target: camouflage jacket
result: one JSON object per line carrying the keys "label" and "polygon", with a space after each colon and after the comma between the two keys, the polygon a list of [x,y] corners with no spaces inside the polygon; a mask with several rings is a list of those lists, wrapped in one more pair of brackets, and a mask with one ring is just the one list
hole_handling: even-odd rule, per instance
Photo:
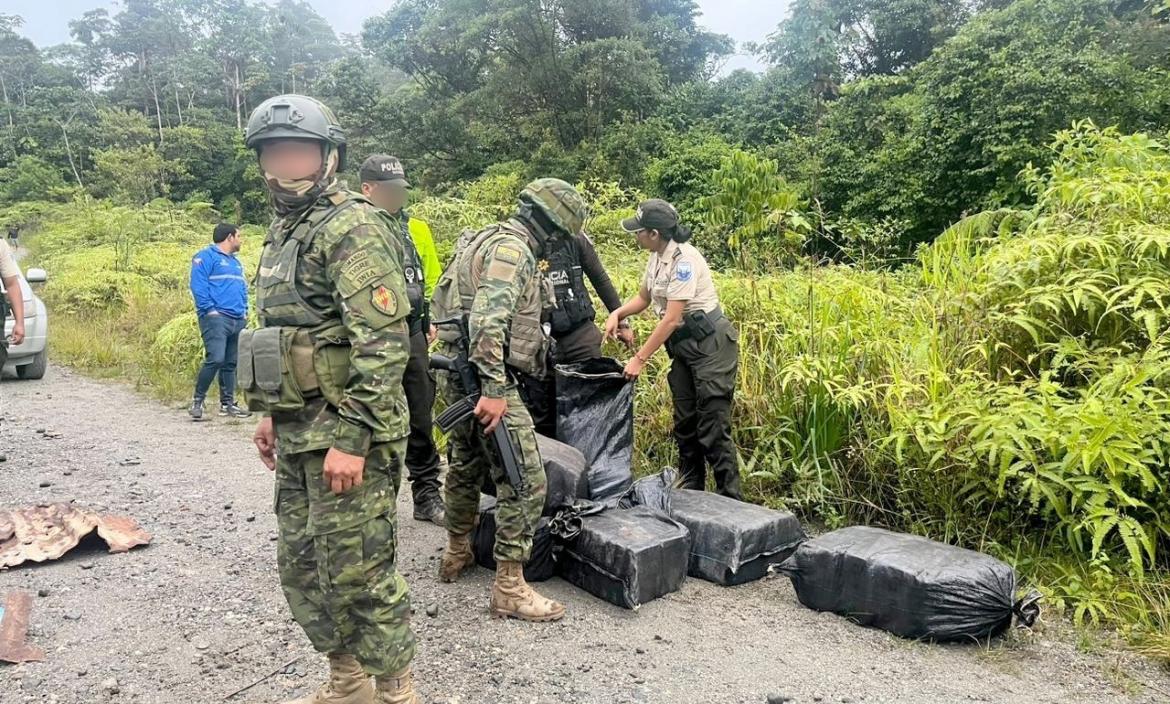
{"label": "camouflage jacket", "polygon": [[[301,411],[273,415],[280,451],[286,454],[333,447],[350,454],[365,455],[371,443],[400,439],[408,434],[408,411],[401,382],[411,347],[405,320],[410,311],[403,272],[403,247],[398,234],[391,229],[384,214],[358,195],[332,189],[306,212],[275,220],[267,236],[257,281],[257,308],[262,326],[305,326],[319,345],[330,343],[349,346],[349,369],[340,403],[336,407],[320,397],[309,399]],[[330,216],[311,239],[300,246],[291,276],[280,272],[280,253],[295,233],[323,215]],[[338,213],[320,212],[332,208]]]}
{"label": "camouflage jacket", "polygon": [[[502,398],[508,385],[507,370],[509,366],[526,373],[538,376],[542,375],[549,342],[541,327],[542,312],[552,302],[552,294],[539,272],[531,238],[520,223],[510,222],[467,236],[436,287],[433,303],[433,317],[437,319],[468,313],[470,359],[479,370],[483,395],[494,398]],[[440,340],[449,345],[453,342],[450,330],[440,330]]]}

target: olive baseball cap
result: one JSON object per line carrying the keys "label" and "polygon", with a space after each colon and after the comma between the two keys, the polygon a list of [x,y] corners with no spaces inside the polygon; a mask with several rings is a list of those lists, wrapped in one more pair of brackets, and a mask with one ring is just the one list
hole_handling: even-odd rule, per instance
{"label": "olive baseball cap", "polygon": [[680,216],[674,206],[662,199],[651,199],[642,202],[638,207],[634,217],[623,219],[622,224],[623,229],[628,232],[636,232],[644,229],[667,230],[678,225]]}
{"label": "olive baseball cap", "polygon": [[361,182],[378,182],[399,181],[408,189],[412,185],[407,181],[404,168],[401,162],[397,157],[381,154],[375,154],[367,158],[362,164],[359,170],[359,175]]}

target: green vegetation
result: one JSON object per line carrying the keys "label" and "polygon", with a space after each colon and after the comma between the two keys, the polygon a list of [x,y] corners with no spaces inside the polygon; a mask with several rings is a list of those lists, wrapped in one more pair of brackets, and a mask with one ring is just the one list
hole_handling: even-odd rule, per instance
{"label": "green vegetation", "polygon": [[[43,293],[54,314],[53,356],[96,374],[124,378],[164,400],[187,395],[201,349],[186,289],[187,262],[220,218],[244,223],[246,267],[254,268],[268,211],[254,157],[241,145],[239,124],[260,100],[283,91],[309,92],[335,107],[349,134],[351,171],[371,151],[392,151],[406,160],[417,190],[412,212],[430,222],[445,260],[459,232],[510,214],[519,187],[533,175],[554,175],[578,182],[594,208],[589,228],[624,295],[635,292],[644,258],[618,224],[641,197],[658,195],[675,203],[716,269],[723,304],[743,333],[736,432],[751,497],[826,524],[878,523],[993,552],[1015,563],[1077,622],[1114,626],[1146,653],[1170,660],[1170,316],[1170,12],[1164,0],[800,0],[766,43],[753,49],[769,64],[765,73],[716,71],[731,42],[702,28],[691,0],[405,0],[367,22],[361,37],[339,41],[326,21],[300,0],[134,0],[113,15],[96,9],[71,23],[72,43],[39,49],[20,36],[20,18],[0,15],[0,224],[21,223],[50,279]],[[637,467],[647,472],[673,461],[665,357],[658,357],[638,386]]]}

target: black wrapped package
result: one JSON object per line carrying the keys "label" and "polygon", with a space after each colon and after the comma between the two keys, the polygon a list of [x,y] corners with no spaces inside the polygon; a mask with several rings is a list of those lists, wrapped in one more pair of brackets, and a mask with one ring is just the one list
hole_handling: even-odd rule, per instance
{"label": "black wrapped package", "polygon": [[692,535],[688,575],[723,585],[739,585],[762,578],[772,565],[783,562],[806,538],[799,521],[794,515],[703,491],[676,489],[670,494],[670,511],[673,518],[687,527]]}
{"label": "black wrapped package", "polygon": [[621,498],[618,504],[619,508],[630,508],[634,506],[646,506],[663,512],[670,516],[671,510],[671,500],[678,478],[678,471],[668,467],[663,469],[660,473],[643,477],[633,482],[630,488]]}
{"label": "black wrapped package", "polygon": [[569,506],[582,499],[588,499],[590,494],[589,477],[589,465],[580,451],[571,446],[537,434],[537,442],[546,473],[547,491],[543,515],[550,516],[562,507]]}
{"label": "black wrapped package", "polygon": [[632,484],[633,412],[633,383],[625,379],[622,365],[613,358],[598,358],[584,362],[556,366],[557,414],[557,439],[580,450],[589,466],[590,499],[614,505]]}
{"label": "black wrapped package", "polygon": [[870,527],[858,526],[837,530],[805,542],[778,569],[790,577],[800,602],[813,610],[836,612],[863,625],[876,627],[907,638],[940,641],[979,639],[999,634],[1011,625],[1013,613],[1029,626],[1039,612],[1034,597],[1015,603],[1016,575],[1009,565],[984,554],[923,538]]}
{"label": "black wrapped package", "polygon": [[690,547],[688,530],[684,526],[658,511],[643,506],[630,509],[613,509],[582,517],[580,534],[565,543],[557,563],[559,574],[567,581],[600,598],[622,607],[633,609],[658,597],[677,591],[685,580]]}
{"label": "black wrapped package", "polygon": [[[559,509],[573,504],[580,499],[589,499],[589,466],[580,451],[564,443],[537,434],[537,444],[545,470],[547,488],[544,507],[542,515],[551,516]],[[486,477],[481,490],[489,496],[495,496],[496,488],[490,477]]]}
{"label": "black wrapped package", "polygon": [[[530,582],[546,581],[555,575],[556,567],[555,541],[550,530],[550,519],[542,516],[536,527],[531,555],[524,568],[525,579]],[[496,499],[489,496],[481,497],[479,519],[472,536],[472,548],[478,565],[494,571],[497,565],[493,555],[496,529]]]}

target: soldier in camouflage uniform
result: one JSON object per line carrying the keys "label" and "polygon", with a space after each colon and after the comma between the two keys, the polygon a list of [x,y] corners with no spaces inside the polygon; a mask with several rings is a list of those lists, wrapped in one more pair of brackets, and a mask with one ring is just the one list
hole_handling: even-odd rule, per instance
{"label": "soldier in camouflage uniform", "polygon": [[241,335],[239,375],[251,408],[265,414],[254,438],[264,464],[276,471],[275,504],[279,527],[278,560],[281,584],[293,615],[317,650],[328,654],[332,676],[319,690],[294,704],[417,704],[409,667],[415,648],[407,586],[396,570],[396,493],[406,447],[407,413],[400,381],[410,352],[401,243],[382,212],[359,195],[339,189],[334,176],[344,162],[344,134],[330,110],[312,98],[286,94],[263,102],[250,116],[245,143],[257,153],[277,216],[266,238],[255,286],[260,326]]}
{"label": "soldier in camouflage uniform", "polygon": [[[536,593],[523,579],[523,565],[530,556],[534,531],[544,504],[546,479],[531,418],[518,393],[514,377],[517,373],[543,377],[549,344],[541,316],[556,298],[536,264],[555,243],[581,232],[587,210],[583,199],[568,183],[555,179],[538,179],[523,189],[518,212],[512,219],[476,233],[468,233],[459,241],[455,258],[439,280],[431,305],[435,321],[468,315],[470,360],[479,370],[482,394],[475,409],[475,418],[449,435],[449,470],[446,482],[448,545],[442,557],[439,579],[450,583],[475,563],[468,538],[475,521],[484,477],[489,475],[496,487],[498,503],[494,556],[498,566],[490,603],[492,615],[532,621],[554,621],[563,617],[565,607]],[[510,484],[489,435],[502,419],[507,425],[524,480],[519,491]],[[442,354],[457,355],[458,330],[444,326],[439,333]],[[440,377],[441,392],[448,403],[459,400],[458,392],[445,374]]]}

